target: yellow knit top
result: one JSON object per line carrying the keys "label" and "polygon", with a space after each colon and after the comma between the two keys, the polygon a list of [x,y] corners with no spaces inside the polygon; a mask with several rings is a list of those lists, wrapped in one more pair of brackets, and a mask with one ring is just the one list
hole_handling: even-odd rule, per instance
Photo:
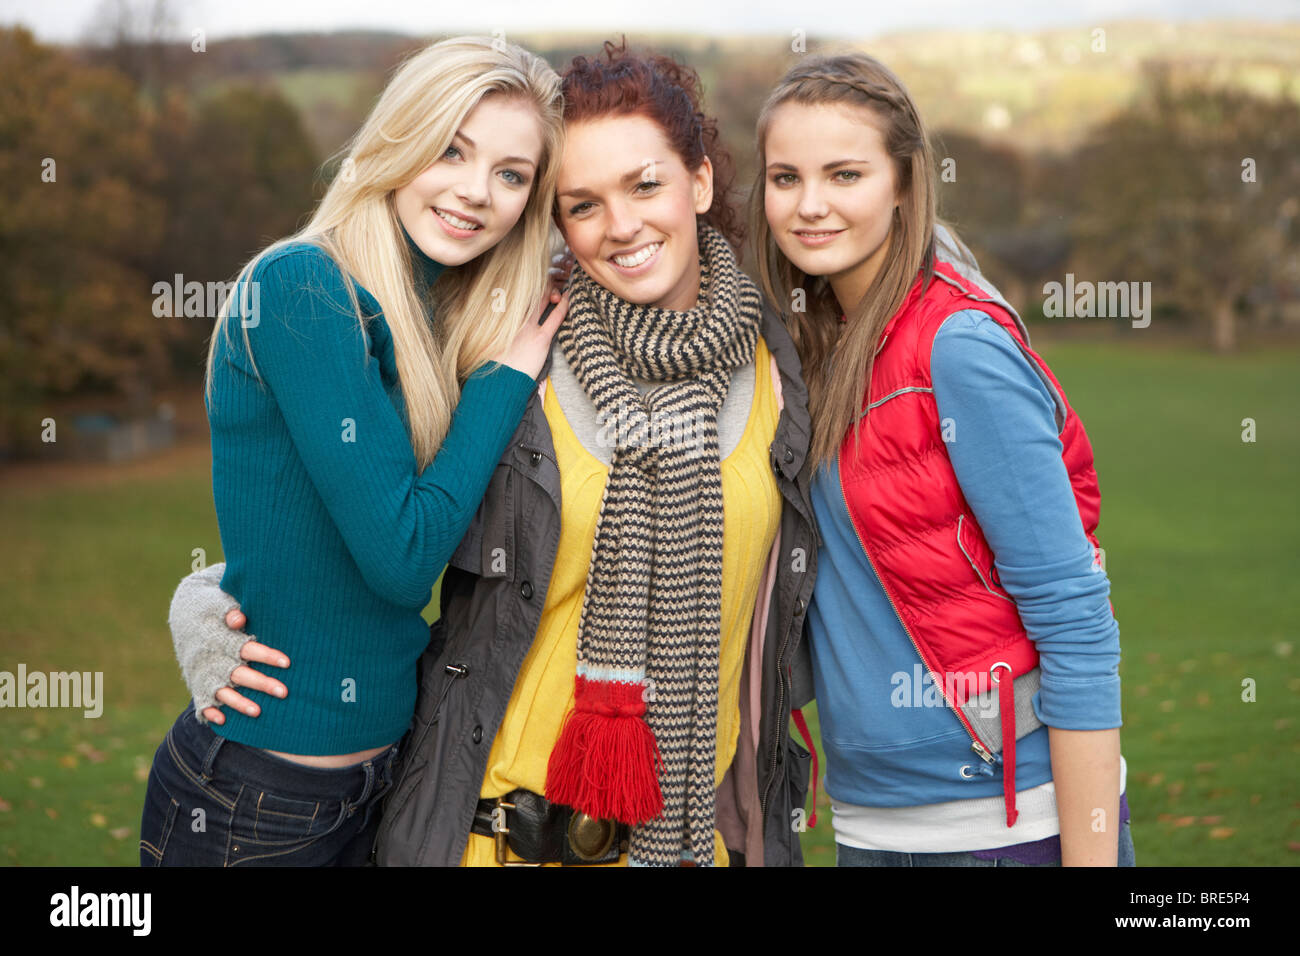
{"label": "yellow knit top", "polygon": [[[552,435],[561,481],[562,508],[560,541],[538,630],[522,666],[490,752],[480,797],[495,798],[521,788],[544,794],[548,762],[566,715],[573,708],[577,628],[608,468],[586,450],[569,425],[548,381],[543,406]],[[772,380],[770,353],[760,336],[756,348],[754,400],[740,442],[720,464],[724,509],[723,564],[715,786],[720,784],[734,756],[738,740],[740,676],[761,575],[779,525],[782,501],[767,455],[780,414]],[[471,832],[461,866],[495,865],[494,839]],[[729,860],[719,833],[715,829],[715,865],[726,866]],[[625,853],[616,865],[627,865]]]}

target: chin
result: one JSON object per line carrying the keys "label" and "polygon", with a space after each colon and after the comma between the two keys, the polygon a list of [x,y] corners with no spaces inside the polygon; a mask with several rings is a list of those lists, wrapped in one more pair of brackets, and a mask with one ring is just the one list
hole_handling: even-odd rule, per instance
{"label": "chin", "polygon": [[614,272],[611,268],[599,276],[593,275],[602,286],[619,298],[636,305],[644,305],[653,302],[658,297],[655,290],[647,285],[639,285]]}
{"label": "chin", "polygon": [[453,267],[465,264],[478,256],[485,248],[476,243],[474,247],[470,247],[456,243],[435,241],[424,243],[421,248],[430,258],[447,267]]}
{"label": "chin", "polygon": [[668,294],[670,290],[644,289],[640,289],[633,294],[622,296],[627,301],[637,305],[647,306],[656,304],[664,299]]}
{"label": "chin", "polygon": [[803,247],[791,252],[785,252],[786,256],[797,269],[807,275],[818,277],[835,275],[851,267],[851,263],[847,264],[840,261],[843,257],[818,256],[817,254],[809,254]]}

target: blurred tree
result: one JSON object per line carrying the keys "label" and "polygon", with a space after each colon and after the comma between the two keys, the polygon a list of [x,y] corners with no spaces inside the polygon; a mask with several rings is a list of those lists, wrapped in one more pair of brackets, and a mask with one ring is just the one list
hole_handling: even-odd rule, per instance
{"label": "blurred tree", "polygon": [[170,104],[171,119],[157,130],[165,169],[160,189],[168,211],[163,249],[167,260],[156,263],[205,279],[225,279],[269,241],[291,233],[310,210],[317,167],[316,151],[294,108],[275,90],[241,86],[228,89],[187,111],[181,101]]}
{"label": "blurred tree", "polygon": [[179,35],[178,24],[170,0],[100,0],[83,30],[82,56],[88,63],[111,68],[129,78],[135,86],[156,103],[165,87],[184,82],[196,58],[187,40],[183,43],[170,41]]}
{"label": "blurred tree", "polygon": [[[164,208],[163,240],[146,267],[153,280],[170,281],[176,272],[203,283],[230,280],[247,260],[269,242],[294,232],[311,209],[317,168],[316,151],[294,108],[275,90],[240,86],[224,90],[196,107],[177,95],[168,99],[153,132],[163,170],[157,189]],[[174,325],[173,352],[175,366],[191,380],[201,373],[213,316],[162,319]]]}
{"label": "blurred tree", "polygon": [[934,136],[934,149],[937,166],[939,213],[978,257],[982,272],[993,282],[1015,307],[1023,312],[1035,299],[1035,284],[1063,261],[1065,249],[1059,240],[1057,227],[1034,220],[1030,205],[1034,159],[1006,145],[953,130],[944,130]]}
{"label": "blurred tree", "polygon": [[24,438],[37,433],[40,402],[81,389],[109,389],[126,394],[136,382],[163,372],[167,331],[151,314],[148,279],[141,266],[161,241],[163,210],[148,188],[158,170],[145,116],[129,80],[113,71],[81,66],[59,51],[38,44],[27,29],[0,29],[0,73],[9,78],[0,90],[0,398],[5,420],[0,426],[0,444],[9,444],[19,427]]}
{"label": "blurred tree", "polygon": [[1146,94],[1128,110],[1097,129],[1076,157],[1079,188],[1074,229],[1079,245],[1078,272],[1089,269],[1109,280],[1150,280],[1154,300],[1195,316],[1209,313],[1212,343],[1217,350],[1234,349],[1237,339],[1237,307],[1248,291],[1260,287],[1284,288],[1295,281],[1296,250],[1300,244],[1300,154],[1300,106],[1288,99],[1266,99],[1212,85],[1203,78],[1176,79],[1162,66],[1147,70]]}
{"label": "blurred tree", "polygon": [[276,92],[247,87],[228,88],[195,105],[181,89],[169,89],[156,106],[140,96],[134,81],[115,70],[86,65],[65,52],[38,44],[28,30],[0,29],[0,71],[11,79],[0,91],[0,449],[29,444],[52,401],[85,392],[127,397],[144,406],[152,389],[182,368],[190,382],[199,379],[214,316],[155,316],[155,283],[225,281],[265,243],[293,232],[312,206],[316,154],[295,110]]}

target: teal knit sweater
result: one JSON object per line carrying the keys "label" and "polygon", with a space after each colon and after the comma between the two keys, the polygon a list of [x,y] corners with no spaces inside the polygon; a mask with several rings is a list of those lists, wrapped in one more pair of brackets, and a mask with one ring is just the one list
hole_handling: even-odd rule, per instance
{"label": "teal knit sweater", "polygon": [[[479,505],[496,464],[520,420],[536,382],[518,370],[489,362],[467,380],[448,433],[433,463],[421,472],[414,457],[389,328],[374,297],[357,283],[358,298],[368,319],[362,333],[337,264],[318,247],[299,242],[264,257],[249,278],[257,284],[257,322],[246,329],[256,372],[250,364],[238,320],[218,339],[208,411],[212,440],[214,500],[227,567],[220,586],[239,601],[251,635],[290,656],[288,672],[256,664],[252,667],[284,678],[291,691],[285,700],[240,687],[262,710],[257,720],[226,708],[226,721],[212,730],[246,745],[299,754],[342,754],[396,742],[408,727],[417,696],[416,663],[429,638],[421,615],[435,582]],[[407,239],[422,301],[442,268]]]}

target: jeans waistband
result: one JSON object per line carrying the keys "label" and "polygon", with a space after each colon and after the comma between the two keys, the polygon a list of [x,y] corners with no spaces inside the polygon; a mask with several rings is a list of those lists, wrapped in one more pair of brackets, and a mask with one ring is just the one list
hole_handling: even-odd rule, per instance
{"label": "jeans waistband", "polygon": [[314,799],[330,798],[363,802],[376,790],[377,783],[390,783],[400,744],[396,743],[380,753],[357,764],[338,768],[320,768],[299,764],[220,736],[209,727],[197,722],[192,701],[169,732],[181,759],[205,782],[226,782],[233,778],[245,784],[264,784],[287,797],[297,795]]}

